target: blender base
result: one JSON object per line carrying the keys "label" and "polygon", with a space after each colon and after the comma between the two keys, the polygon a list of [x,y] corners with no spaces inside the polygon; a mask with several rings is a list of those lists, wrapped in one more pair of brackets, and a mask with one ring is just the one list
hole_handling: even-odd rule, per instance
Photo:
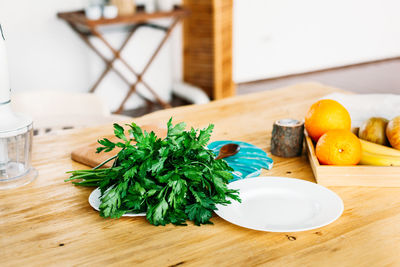
{"label": "blender base", "polygon": [[22,186],[28,184],[37,178],[38,172],[35,168],[30,168],[29,170],[22,175],[7,179],[0,179],[0,190],[10,189]]}

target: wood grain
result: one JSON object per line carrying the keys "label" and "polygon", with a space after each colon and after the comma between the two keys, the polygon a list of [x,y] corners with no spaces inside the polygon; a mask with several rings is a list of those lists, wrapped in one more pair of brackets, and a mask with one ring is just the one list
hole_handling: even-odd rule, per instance
{"label": "wood grain", "polygon": [[271,144],[271,152],[273,155],[286,158],[300,156],[303,150],[304,130],[304,122],[300,121],[296,121],[294,126],[287,123],[288,119],[278,120],[279,121],[274,122],[272,131]]}
{"label": "wood grain", "polygon": [[[112,124],[99,127],[68,131],[64,134],[34,138],[33,165],[39,170],[39,176],[32,184],[13,190],[0,191],[0,257],[2,266],[106,266],[253,266],[257,265],[276,266],[397,266],[400,252],[400,188],[356,187],[329,187],[343,199],[345,208],[344,214],[334,223],[319,229],[295,233],[273,233],[250,230],[233,225],[214,215],[212,220],[215,225],[178,227],[172,225],[156,227],[151,225],[143,218],[102,219],[88,204],[88,197],[93,188],[79,188],[62,181],[68,177],[65,171],[86,168],[70,159],[70,151],[94,141],[99,137],[112,134]],[[216,101],[205,105],[189,106],[165,110],[134,119],[137,124],[165,124],[172,115],[175,123],[185,121],[189,127],[204,127],[211,123],[216,124],[212,140],[229,139],[248,142],[258,146],[270,154],[270,142],[272,125],[275,120],[288,117],[302,119],[310,105],[323,95],[341,90],[317,84],[301,84],[285,88]],[[273,156],[275,166],[269,171],[263,171],[262,175],[292,177],[314,181],[313,175],[305,153],[301,157],[286,159]]]}
{"label": "wood grain", "polygon": [[233,81],[232,67],[233,63],[232,58],[232,42],[233,0],[183,0],[184,6],[191,10],[191,15],[185,19],[183,29],[183,72],[184,80],[189,83],[200,87],[213,99],[220,99],[235,95],[235,85]]}

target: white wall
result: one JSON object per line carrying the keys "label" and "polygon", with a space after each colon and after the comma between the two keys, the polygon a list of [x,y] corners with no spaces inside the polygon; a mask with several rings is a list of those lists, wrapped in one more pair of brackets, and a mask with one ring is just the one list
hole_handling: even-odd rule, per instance
{"label": "white wall", "polygon": [[[69,27],[66,23],[56,17],[56,12],[80,9],[89,1],[83,0],[42,0],[38,1],[26,0],[0,0],[0,21],[6,34],[9,66],[11,78],[11,83],[13,91],[38,90],[55,90],[87,92],[104,68],[104,64]],[[180,72],[180,65],[174,64],[171,56],[176,56],[179,45],[171,46],[169,41],[156,59],[145,77],[146,81],[161,95],[164,100],[169,100],[173,78],[180,76],[173,72]],[[124,55],[135,69],[139,72],[163,35],[163,32],[151,29],[140,29],[128,45]],[[129,88],[113,73],[105,78],[105,82],[95,92],[105,99],[112,110],[116,108]],[[107,39],[117,46],[124,39],[124,33],[119,29],[105,29]],[[134,108],[141,104],[141,100],[134,97],[127,103],[126,108]],[[98,41],[94,43],[105,53],[112,56]],[[172,40],[179,43],[175,35]],[[127,72],[120,65],[121,71]]]}
{"label": "white wall", "polygon": [[[234,0],[234,81],[243,82],[355,63],[400,55],[400,17],[397,13],[400,9],[400,0],[300,0]],[[0,0],[0,20],[6,33],[12,87],[14,91],[35,90],[58,90],[86,92],[104,68],[103,63],[64,22],[56,17],[56,12],[79,9],[85,5],[86,0]],[[145,77],[146,81],[166,100],[170,97],[172,81],[181,79],[181,62],[180,29],[176,29],[175,33],[170,43],[165,46]],[[127,47],[125,55],[138,72],[161,38],[163,33],[149,29],[142,29]],[[104,98],[111,109],[115,109],[129,88],[112,72],[96,93]],[[121,30],[105,29],[107,39],[116,46],[124,39]],[[141,99],[131,98],[126,108],[132,108],[141,104]],[[124,68],[119,66],[122,71],[127,72]],[[97,41],[95,45],[102,46]]]}
{"label": "white wall", "polygon": [[344,65],[391,57],[400,56],[400,1],[395,0],[264,0],[234,0],[234,81],[243,82],[262,79]]}
{"label": "white wall", "polygon": [[56,12],[60,10],[74,9],[81,6],[81,1],[77,0],[65,1],[44,0],[40,1],[22,0],[0,0],[0,20],[6,35],[9,67],[12,87],[15,91],[48,89],[51,90],[66,90],[79,91],[86,87],[88,82],[88,50],[67,26],[62,22],[56,18]]}

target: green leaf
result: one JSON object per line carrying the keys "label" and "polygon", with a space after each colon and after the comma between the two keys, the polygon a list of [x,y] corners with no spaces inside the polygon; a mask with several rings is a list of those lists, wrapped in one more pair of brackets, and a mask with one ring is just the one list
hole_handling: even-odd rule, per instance
{"label": "green leaf", "polygon": [[128,141],[125,135],[123,127],[119,125],[116,123],[113,124],[114,128],[114,132],[115,136],[122,140],[127,141]]}
{"label": "green leaf", "polygon": [[210,154],[208,151],[204,150],[202,151],[201,151],[197,154],[197,158],[201,161],[205,161],[206,162],[211,161],[209,160],[214,157],[211,155]]}
{"label": "green leaf", "polygon": [[146,189],[143,187],[142,187],[140,183],[136,182],[135,181],[133,188],[133,189],[137,194],[142,195],[146,194]]}
{"label": "green leaf", "polygon": [[233,174],[229,171],[228,171],[221,170],[214,172],[217,176],[222,178],[224,181],[224,183],[226,183],[233,179]]}
{"label": "green leaf", "polygon": [[129,179],[133,179],[135,176],[137,172],[137,166],[133,166],[124,173],[123,176],[125,180]]}
{"label": "green leaf", "polygon": [[212,223],[208,220],[212,217],[212,211],[208,209],[205,208],[198,203],[196,203],[186,206],[185,212],[188,216],[188,218],[194,222],[197,225],[209,223]]}
{"label": "green leaf", "polygon": [[123,143],[119,142],[115,144],[117,147],[124,148],[126,145]]}
{"label": "green leaf", "polygon": [[198,139],[198,144],[197,142],[198,147],[206,146],[210,139],[212,131],[213,131],[214,125],[210,124],[207,128],[200,131]]}
{"label": "green leaf", "polygon": [[142,130],[139,126],[132,122],[130,125],[127,125],[131,128],[130,129],[128,132],[134,137],[135,141],[139,143],[142,142],[143,138],[143,134]]}
{"label": "green leaf", "polygon": [[176,225],[184,226],[188,225],[185,222],[187,218],[187,216],[184,210],[180,209],[179,209],[170,210],[169,215],[170,222]]}
{"label": "green leaf", "polygon": [[167,196],[168,202],[168,203],[176,209],[177,209],[182,205],[186,203],[186,201],[184,197],[187,191],[187,185],[186,181],[183,180],[178,178],[177,180],[173,180],[169,181],[168,185],[171,189],[169,195]]}
{"label": "green leaf", "polygon": [[174,126],[171,124],[168,125],[168,131],[167,135],[168,137],[175,136],[182,134],[186,126],[187,125],[183,122],[179,123]]}
{"label": "green leaf", "polygon": [[186,177],[191,180],[196,181],[201,181],[202,179],[202,172],[201,172],[197,170],[190,169],[188,170],[187,170],[183,172]]}
{"label": "green leaf", "polygon": [[157,176],[157,180],[162,183],[166,183],[170,180],[172,176],[177,175],[173,172],[169,172],[163,175]]}
{"label": "green leaf", "polygon": [[153,196],[156,192],[157,194],[157,190],[153,189],[152,189],[148,191],[147,190],[146,196],[149,197]]}
{"label": "green leaf", "polygon": [[115,143],[112,142],[106,138],[105,138],[101,140],[98,140],[98,143],[104,146],[102,147],[98,147],[96,151],[96,153],[100,153],[102,151],[108,152],[114,149],[115,147]]}
{"label": "green leaf", "polygon": [[152,224],[157,225],[164,225],[169,221],[164,218],[164,217],[168,209],[168,205],[167,201],[163,198],[159,203],[151,208],[150,209],[147,214],[146,217]]}
{"label": "green leaf", "polygon": [[150,169],[151,170],[153,175],[159,172],[163,169],[165,160],[168,158],[165,157],[160,159],[154,161],[154,162]]}
{"label": "green leaf", "polygon": [[159,149],[159,153],[160,157],[166,158],[167,157],[169,152],[169,148],[167,147],[162,147]]}
{"label": "green leaf", "polygon": [[144,199],[139,193],[130,188],[125,198],[124,197],[123,203],[127,209],[128,210],[132,211],[130,212],[135,212],[139,213],[140,212],[144,212],[146,207],[145,208]]}
{"label": "green leaf", "polygon": [[202,191],[198,191],[194,189],[192,188],[194,187],[190,187],[190,190],[193,195],[195,198],[196,202],[200,204],[202,207],[213,210],[215,207],[214,202]]}
{"label": "green leaf", "polygon": [[117,188],[113,188],[109,190],[108,190],[102,198],[101,203],[99,207],[101,216],[104,217],[114,217],[116,212],[117,212],[121,202],[120,196]]}
{"label": "green leaf", "polygon": [[216,192],[221,195],[223,195],[226,191],[226,182],[224,182],[224,180],[219,177],[216,176],[212,176],[212,178]]}

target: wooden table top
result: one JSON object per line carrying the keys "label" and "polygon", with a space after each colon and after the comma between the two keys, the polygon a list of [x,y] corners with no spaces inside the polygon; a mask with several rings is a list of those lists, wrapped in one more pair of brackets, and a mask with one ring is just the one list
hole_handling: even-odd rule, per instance
{"label": "wooden table top", "polygon": [[149,20],[166,18],[175,17],[184,17],[189,15],[190,11],[182,7],[176,6],[174,10],[168,11],[159,11],[152,13],[147,13],[141,10],[138,11],[134,14],[129,16],[120,16],[115,18],[109,19],[101,18],[97,20],[93,20],[87,19],[85,15],[83,10],[77,11],[65,12],[61,12],[57,14],[58,17],[67,21],[73,24],[78,24],[82,26],[89,27],[103,26],[107,25],[118,24],[132,24],[148,22]]}
{"label": "wooden table top", "polygon": [[[104,219],[88,205],[88,196],[93,189],[76,187],[62,181],[69,176],[64,172],[85,167],[70,160],[70,152],[77,147],[90,143],[102,136],[112,133],[112,124],[99,127],[68,131],[64,134],[34,138],[33,165],[39,170],[39,176],[33,183],[13,190],[0,191],[0,257],[2,266],[47,265],[71,266],[94,265],[193,266],[252,266],[256,265],[289,266],[383,266],[399,264],[400,244],[400,188],[330,187],[343,199],[345,208],[343,215],[332,224],[315,230],[293,233],[274,233],[251,230],[228,223],[216,215],[212,219],[215,225],[204,225],[200,227],[190,224],[186,227],[172,226],[152,226],[143,217],[114,219]],[[288,117],[302,119],[308,107],[323,95],[341,90],[317,84],[310,83],[297,85],[281,89],[230,98],[203,105],[181,107],[157,112],[135,119],[138,124],[165,124],[171,115],[175,123],[185,121],[189,126],[204,127],[211,123],[216,124],[212,140],[230,139],[253,143],[269,153],[272,125],[275,120]],[[306,156],[284,159],[272,156],[275,162],[272,171],[263,170],[262,175],[294,177],[314,181],[313,175]]]}

